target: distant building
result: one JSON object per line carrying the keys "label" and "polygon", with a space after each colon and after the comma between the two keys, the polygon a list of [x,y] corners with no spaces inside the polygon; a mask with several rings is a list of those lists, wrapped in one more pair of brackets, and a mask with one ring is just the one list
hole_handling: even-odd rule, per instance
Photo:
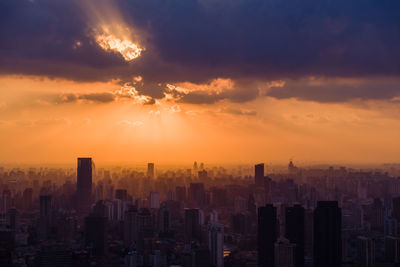
{"label": "distant building", "polygon": [[149,200],[150,204],[150,208],[153,209],[159,209],[160,205],[160,197],[158,192],[150,192]]}
{"label": "distant building", "polygon": [[295,256],[294,267],[304,267],[304,245],[305,237],[304,239],[305,227],[305,219],[304,214],[305,216],[304,208],[300,205],[295,205],[292,207],[287,207],[285,211],[285,236],[291,243],[296,245],[295,250]]}
{"label": "distant building", "polygon": [[151,179],[154,179],[155,177],[155,167],[154,163],[148,163],[147,172],[147,177]]}
{"label": "distant building", "polygon": [[275,267],[274,254],[274,245],[277,239],[277,230],[278,226],[277,221],[277,209],[272,205],[270,204],[263,207],[258,207],[258,231],[257,235],[258,241],[258,267]]}
{"label": "distant building", "polygon": [[208,225],[208,241],[210,253],[211,262],[211,266],[218,267],[223,267],[224,263],[224,225],[222,225],[218,223],[213,222]]}
{"label": "distant building", "polygon": [[192,241],[201,239],[200,238],[200,214],[199,209],[185,209],[185,214],[184,212],[185,218],[185,224],[184,228],[185,234],[185,239],[186,243],[190,243]]}
{"label": "distant building", "polygon": [[341,226],[341,210],[338,206],[338,201],[319,201],[314,212],[314,267],[341,267],[342,253]]}
{"label": "distant building", "polygon": [[104,256],[105,251],[106,225],[106,218],[102,217],[92,214],[85,218],[84,224],[84,228],[85,242],[86,246],[90,248],[92,252],[96,257],[100,257]]}
{"label": "distant building", "polygon": [[280,237],[277,241],[274,246],[275,260],[275,266],[284,267],[294,267],[296,266],[295,261],[295,255],[296,245],[291,243],[290,242],[289,240],[283,237]]}
{"label": "distant building", "polygon": [[358,266],[364,267],[368,267],[375,266],[375,243],[373,239],[367,237],[361,236],[357,237],[357,242]]}
{"label": "distant building", "polygon": [[77,175],[77,208],[80,213],[88,213],[90,209],[91,202],[92,184],[92,158],[78,158]]}
{"label": "distant building", "polygon": [[263,187],[264,185],[264,164],[263,163],[255,165],[255,175],[254,177],[255,181],[255,185],[258,187]]}

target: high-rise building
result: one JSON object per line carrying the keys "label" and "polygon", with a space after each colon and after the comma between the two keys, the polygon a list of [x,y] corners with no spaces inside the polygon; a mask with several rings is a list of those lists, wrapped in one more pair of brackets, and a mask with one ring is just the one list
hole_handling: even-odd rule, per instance
{"label": "high-rise building", "polygon": [[92,253],[97,257],[103,257],[105,252],[106,222],[106,218],[102,217],[92,214],[91,214],[85,218],[84,227],[85,240],[85,244],[92,249]]}
{"label": "high-rise building", "polygon": [[275,244],[274,252],[275,254],[275,266],[284,267],[295,267],[295,255],[296,245],[291,243],[290,242],[289,240],[283,237],[280,237]]}
{"label": "high-rise building", "polygon": [[147,177],[151,179],[154,179],[155,177],[155,168],[154,163],[148,163],[147,173]]}
{"label": "high-rise building", "polygon": [[211,266],[218,267],[223,267],[224,263],[224,226],[221,224],[214,222],[213,222],[208,225],[208,241],[210,253],[211,261]]}
{"label": "high-rise building", "polygon": [[26,188],[23,193],[23,207],[25,210],[30,208],[32,204],[33,193],[33,189],[31,188]]}
{"label": "high-rise building", "polygon": [[373,239],[363,236],[359,236],[357,239],[357,244],[358,266],[363,267],[368,267],[375,266],[375,243]]}
{"label": "high-rise building", "polygon": [[162,203],[160,208],[158,212],[158,229],[160,233],[167,233],[170,231],[171,223],[171,212],[169,208],[165,202],[163,203]]}
{"label": "high-rise building", "polygon": [[51,195],[41,195],[40,198],[40,208],[39,229],[39,238],[40,240],[44,240],[48,238],[50,228],[52,223],[51,218],[52,218],[51,213],[52,206],[51,201],[52,198]]}
{"label": "high-rise building", "polygon": [[191,204],[196,207],[202,207],[205,203],[205,193],[204,184],[202,183],[191,183],[189,189],[189,199]]}
{"label": "high-rise building", "polygon": [[7,213],[7,225],[9,226],[11,230],[16,231],[18,230],[19,224],[19,217],[20,219],[19,213],[16,208],[10,208]]}
{"label": "high-rise building", "polygon": [[305,228],[304,221],[305,223],[304,212],[304,208],[300,205],[295,205],[292,207],[287,207],[285,211],[285,236],[291,243],[296,245],[295,250],[295,262],[294,267],[304,267],[304,236]]}
{"label": "high-rise building", "polygon": [[341,266],[342,252],[341,227],[341,210],[338,206],[338,201],[319,201],[314,212],[314,250],[313,254],[314,262],[314,267],[337,267]]}
{"label": "high-rise building", "polygon": [[182,186],[177,186],[175,191],[176,199],[176,200],[182,202],[183,204],[186,200],[186,187]]}
{"label": "high-rise building", "polygon": [[115,198],[120,200],[122,201],[126,201],[127,199],[127,190],[125,189],[117,189],[115,192]]}
{"label": "high-rise building", "polygon": [[266,206],[258,208],[258,231],[257,235],[258,239],[258,267],[275,267],[274,258],[274,245],[277,239],[277,212],[276,207],[270,204],[266,205]]}
{"label": "high-rise building", "polygon": [[385,259],[387,263],[398,264],[400,261],[400,239],[396,237],[388,236],[386,237],[385,238]]}
{"label": "high-rise building", "polygon": [[188,244],[189,243],[195,239],[199,240],[200,234],[200,214],[199,209],[185,209],[185,214],[184,212],[185,218],[185,240]]}
{"label": "high-rise building", "polygon": [[153,209],[158,209],[160,206],[160,197],[158,192],[150,192],[149,200],[150,208]]}
{"label": "high-rise building", "polygon": [[77,207],[79,212],[84,213],[88,213],[90,209],[91,202],[92,184],[92,158],[78,158],[77,175]]}
{"label": "high-rise building", "polygon": [[124,220],[124,241],[125,245],[129,246],[138,239],[138,212],[135,206],[131,206],[125,213]]}
{"label": "high-rise building", "polygon": [[264,185],[264,164],[262,163],[255,165],[255,175],[254,177],[255,181],[255,185],[258,187],[263,187]]}

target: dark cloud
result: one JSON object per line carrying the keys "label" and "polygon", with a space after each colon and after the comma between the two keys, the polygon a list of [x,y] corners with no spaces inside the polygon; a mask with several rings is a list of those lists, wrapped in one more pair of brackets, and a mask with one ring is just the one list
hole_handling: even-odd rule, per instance
{"label": "dark cloud", "polygon": [[375,80],[367,79],[368,80],[350,81],[320,80],[294,81],[290,81],[282,87],[271,87],[266,93],[266,95],[279,99],[290,98],[295,98],[303,100],[307,100],[321,102],[341,102],[353,99],[360,99],[364,100],[371,99],[385,99],[390,100],[400,95],[400,80],[384,79]]}
{"label": "dark cloud", "polygon": [[[157,98],[162,97],[163,88],[157,84],[187,81],[203,83],[217,77],[231,78],[237,81],[250,80],[266,81],[280,79],[295,79],[312,76],[327,77],[341,77],[400,76],[400,0],[338,0],[334,1],[306,0],[283,1],[279,0],[145,0],[115,0],[112,4],[120,9],[127,23],[146,34],[143,41],[147,49],[139,58],[129,63],[125,62],[120,54],[104,52],[90,37],[87,18],[80,1],[70,0],[2,0],[0,7],[0,74],[12,73],[42,75],[79,80],[108,80],[114,78],[130,81],[133,76],[141,75],[145,83],[152,84],[138,89],[141,93]],[[283,88],[272,89],[269,95],[279,98],[295,97],[320,101],[342,101],[353,97],[370,98],[384,98],[392,96],[399,87],[389,88],[384,86],[370,87],[366,89],[342,86],[325,88],[293,86]],[[183,97],[181,101],[193,103],[212,103],[226,98],[238,102],[248,101],[257,96],[254,89],[245,87],[222,95],[195,93]],[[77,41],[81,42],[81,46],[75,47]]]}
{"label": "dark cloud", "polygon": [[63,94],[56,97],[55,102],[58,103],[70,103],[75,102],[79,100],[81,100],[100,103],[106,103],[113,102],[115,99],[115,95],[111,93],[107,92],[103,92],[105,93],[100,93],[80,94],[73,94],[71,93],[67,94]]}

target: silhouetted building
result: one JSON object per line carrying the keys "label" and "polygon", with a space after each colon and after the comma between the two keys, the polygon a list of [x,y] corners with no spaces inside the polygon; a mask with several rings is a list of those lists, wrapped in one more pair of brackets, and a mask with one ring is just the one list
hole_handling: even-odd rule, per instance
{"label": "silhouetted building", "polygon": [[78,158],[77,175],[77,203],[78,207],[77,208],[79,212],[84,213],[88,213],[90,209],[91,202],[92,184],[92,158]]}
{"label": "silhouetted building", "polygon": [[255,165],[255,177],[254,175],[255,181],[255,185],[258,187],[263,187],[264,185],[264,164],[263,163]]}
{"label": "silhouetted building", "polygon": [[258,241],[258,267],[274,267],[274,245],[277,239],[277,211],[275,206],[269,204],[264,207],[258,207],[258,231],[257,235]]}
{"label": "silhouetted building", "polygon": [[205,203],[205,193],[204,184],[202,183],[191,183],[189,189],[189,196],[191,204],[196,207],[202,207]]}
{"label": "silhouetted building", "polygon": [[275,244],[274,252],[275,254],[275,266],[284,267],[295,267],[295,255],[296,245],[291,243],[290,242],[289,240],[283,237],[280,237]]}
{"label": "silhouetted building", "polygon": [[388,236],[389,237],[385,237],[385,258],[386,262],[394,264],[398,264],[400,261],[400,239],[396,237]]}
{"label": "silhouetted building", "polygon": [[154,179],[155,177],[155,167],[154,163],[148,163],[147,173],[147,177],[151,179]]}
{"label": "silhouetted building", "polygon": [[211,266],[218,267],[223,267],[224,263],[224,226],[218,223],[213,222],[208,225],[208,241],[210,253],[211,262]]}
{"label": "silhouetted building", "polygon": [[11,230],[16,231],[18,231],[17,230],[19,226],[19,221],[20,217],[19,213],[16,208],[10,208],[7,213],[7,224]]}
{"label": "silhouetted building", "polygon": [[127,190],[125,189],[117,189],[115,192],[115,198],[120,200],[122,201],[126,201],[127,199]]}
{"label": "silhouetted building", "polygon": [[125,212],[124,221],[124,241],[125,245],[130,246],[134,242],[138,240],[138,212],[136,208],[137,207],[132,206]]}
{"label": "silhouetted building", "polygon": [[341,227],[341,210],[338,206],[337,201],[319,201],[314,212],[314,267],[337,267],[341,266],[342,252]]}
{"label": "silhouetted building", "polygon": [[294,266],[299,267],[304,267],[304,232],[305,228],[304,221],[305,223],[304,216],[304,208],[300,205],[295,205],[292,207],[287,207],[285,211],[285,236],[291,243],[296,245],[295,250],[295,257]]}
{"label": "silhouetted building", "polygon": [[368,267],[375,266],[375,243],[373,239],[362,236],[357,237],[357,255],[358,261],[357,259],[358,264],[357,265],[361,267]]}
{"label": "silhouetted building", "polygon": [[91,250],[94,256],[99,257],[104,256],[105,250],[106,227],[106,218],[97,216],[93,214],[91,214],[85,218],[84,225],[85,243]]}
{"label": "silhouetted building", "polygon": [[40,208],[39,229],[39,240],[43,240],[47,239],[50,233],[50,229],[52,222],[51,218],[52,220],[51,212],[52,206],[51,202],[52,198],[50,195],[44,195],[40,196]]}
{"label": "silhouetted building", "polygon": [[196,239],[199,240],[200,235],[199,210],[197,209],[185,209],[185,237],[185,241],[188,243]]}
{"label": "silhouetted building", "polygon": [[175,191],[176,193],[176,200],[182,202],[183,204],[186,200],[186,187],[182,186],[177,186]]}
{"label": "silhouetted building", "polygon": [[171,223],[171,213],[166,203],[163,203],[160,208],[158,212],[158,229],[161,234],[164,234],[169,232],[170,231]]}

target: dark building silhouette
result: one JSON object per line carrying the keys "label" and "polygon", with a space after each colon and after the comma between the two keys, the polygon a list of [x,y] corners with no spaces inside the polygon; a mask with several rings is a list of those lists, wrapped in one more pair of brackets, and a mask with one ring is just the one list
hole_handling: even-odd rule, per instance
{"label": "dark building silhouette", "polygon": [[50,233],[50,229],[52,222],[51,210],[52,206],[52,199],[51,195],[41,195],[40,198],[40,208],[39,229],[39,239],[43,240],[48,238]]}
{"label": "dark building silhouette", "polygon": [[258,207],[258,231],[257,235],[258,241],[258,267],[274,267],[274,245],[277,239],[277,209],[272,205],[270,204],[263,207]]}
{"label": "dark building silhouette", "polygon": [[23,207],[25,210],[30,208],[32,204],[33,193],[33,189],[31,188],[26,188],[23,193]]}
{"label": "dark building silhouette", "polygon": [[192,205],[196,207],[202,207],[205,203],[205,193],[204,184],[202,183],[191,183],[189,189],[189,198]]}
{"label": "dark building silhouette", "polygon": [[115,192],[115,198],[120,200],[122,201],[126,201],[127,199],[127,190],[125,189],[117,189]]}
{"label": "dark building silhouette", "polygon": [[305,223],[304,216],[304,208],[300,205],[295,205],[292,207],[287,207],[285,211],[285,236],[291,243],[296,245],[295,250],[294,267],[304,267],[304,228],[305,230],[304,221]]}
{"label": "dark building silhouette", "polygon": [[125,213],[124,220],[124,241],[125,245],[130,246],[134,242],[138,240],[138,212],[135,206],[131,206]]}
{"label": "dark building silhouette", "polygon": [[89,216],[85,218],[84,225],[85,243],[91,250],[94,256],[99,257],[104,256],[105,250],[106,225],[106,218],[104,217],[98,216],[94,214],[90,214]]}
{"label": "dark building silhouette", "polygon": [[319,201],[314,212],[314,267],[337,267],[341,266],[342,252],[341,227],[341,210],[338,206],[338,201]]}
{"label": "dark building silhouette", "polygon": [[10,229],[14,231],[18,231],[17,230],[19,226],[19,218],[20,216],[18,210],[15,208],[10,208],[7,213],[7,224]]}
{"label": "dark building silhouette", "polygon": [[394,197],[392,200],[392,217],[396,219],[399,223],[400,219],[400,196],[398,197]]}
{"label": "dark building silhouette", "polygon": [[78,158],[77,175],[77,208],[79,212],[84,213],[88,213],[90,209],[91,200],[92,184],[92,158]]}
{"label": "dark building silhouette", "polygon": [[155,173],[154,168],[155,170],[154,165],[154,163],[148,163],[147,173],[147,177],[153,179],[155,177]]}
{"label": "dark building silhouette", "polygon": [[255,180],[255,184],[257,187],[261,187],[264,186],[264,164],[263,163],[255,165],[255,177],[254,175]]}
{"label": "dark building silhouette", "polygon": [[162,203],[160,208],[158,212],[158,227],[159,233],[164,234],[169,232],[170,231],[171,223],[171,213],[166,203]]}
{"label": "dark building silhouette", "polygon": [[199,210],[197,209],[185,209],[185,224],[184,228],[185,232],[185,241],[188,243],[195,239],[199,240],[200,232],[199,214]]}
{"label": "dark building silhouette", "polygon": [[175,191],[176,195],[176,200],[181,202],[185,202],[186,200],[186,187],[182,186],[177,186]]}

